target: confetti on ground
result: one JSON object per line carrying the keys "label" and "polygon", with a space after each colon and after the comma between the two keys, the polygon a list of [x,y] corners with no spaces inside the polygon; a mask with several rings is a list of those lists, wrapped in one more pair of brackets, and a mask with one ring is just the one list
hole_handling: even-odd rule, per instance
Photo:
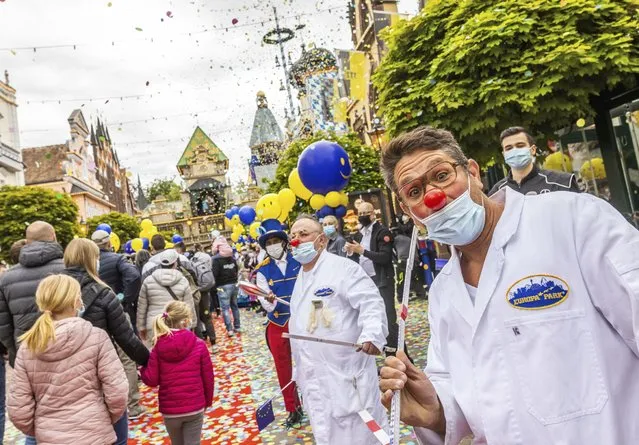
{"label": "confetti on ground", "polygon": [[[273,445],[286,444],[310,444],[314,443],[310,425],[306,416],[299,428],[286,430],[284,423],[287,416],[282,396],[278,396],[272,401],[276,420],[260,433],[255,420],[255,411],[258,406],[279,393],[279,389],[272,359],[265,342],[264,317],[251,311],[241,310],[243,334],[228,339],[221,317],[215,320],[218,342],[218,353],[212,355],[215,374],[215,393],[213,407],[207,411],[202,434],[202,444],[208,445],[255,444]],[[147,444],[158,445],[170,444],[161,416],[157,409],[157,392],[141,384],[141,403],[149,410],[148,414],[129,423],[129,445]],[[425,364],[428,339],[430,334],[427,319],[427,301],[419,299],[411,301],[411,313],[407,320],[406,343],[411,356],[421,369]],[[23,437],[7,420],[4,445],[22,445]],[[401,445],[416,445],[417,441],[411,427],[401,426]],[[381,358],[377,361],[379,366],[384,362]]]}

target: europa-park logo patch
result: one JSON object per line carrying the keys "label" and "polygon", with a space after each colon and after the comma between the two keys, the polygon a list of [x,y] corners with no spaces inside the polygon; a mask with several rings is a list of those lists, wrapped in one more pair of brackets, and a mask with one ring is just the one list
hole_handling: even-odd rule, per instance
{"label": "europa-park logo patch", "polygon": [[508,303],[513,307],[518,309],[531,310],[546,309],[560,304],[567,299],[569,291],[569,286],[564,280],[556,276],[543,274],[524,277],[513,284],[508,290],[506,296]]}

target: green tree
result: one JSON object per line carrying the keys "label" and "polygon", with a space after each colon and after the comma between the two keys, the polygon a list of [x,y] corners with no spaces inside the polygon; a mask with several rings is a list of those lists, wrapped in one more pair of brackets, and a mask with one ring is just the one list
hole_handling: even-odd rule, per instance
{"label": "green tree", "polygon": [[156,179],[146,188],[146,196],[149,201],[152,201],[161,195],[168,201],[179,201],[181,198],[181,187],[170,178],[165,178],[161,179]]}
{"label": "green tree", "polygon": [[0,190],[0,258],[8,260],[10,246],[15,242],[25,237],[25,231],[28,225],[38,220],[50,223],[55,229],[58,242],[64,247],[79,233],[78,216],[78,208],[69,195],[38,187],[28,186],[24,187],[2,186]]}
{"label": "green tree", "polygon": [[485,161],[499,151],[498,135],[502,129],[512,125],[523,125],[539,136],[553,137],[553,131],[569,126],[579,118],[593,115],[589,100],[602,91],[636,85],[639,68],[639,2],[635,0],[565,0],[557,1],[535,0],[430,0],[418,16],[388,29],[384,35],[389,50],[372,79],[379,94],[378,103],[391,136],[424,124],[450,129],[470,155]]}
{"label": "green tree", "polygon": [[110,212],[112,213],[105,214],[90,218],[87,222],[89,235],[95,231],[98,225],[104,223],[109,224],[113,232],[114,232],[119,236],[122,246],[128,240],[133,239],[138,237],[141,230],[140,224],[138,223],[137,219],[129,215],[117,212]]}
{"label": "green tree", "polygon": [[[373,148],[364,144],[354,132],[344,135],[338,135],[334,133],[324,133],[320,132],[310,137],[293,141],[283,153],[279,161],[275,178],[268,186],[268,193],[276,193],[283,188],[288,188],[288,177],[291,171],[297,167],[298,158],[306,147],[314,142],[321,140],[328,140],[336,142],[345,149],[349,156],[353,171],[348,184],[345,188],[345,192],[366,190],[372,188],[384,188],[384,182],[379,167],[379,152]],[[298,198],[297,205],[290,214],[291,219],[301,212],[314,213],[308,204]]]}

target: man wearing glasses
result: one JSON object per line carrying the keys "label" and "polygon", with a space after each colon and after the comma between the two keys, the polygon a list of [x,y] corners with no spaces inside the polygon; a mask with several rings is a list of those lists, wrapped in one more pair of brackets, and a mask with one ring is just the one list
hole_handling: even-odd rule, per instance
{"label": "man wearing glasses", "polygon": [[381,403],[375,357],[383,349],[388,331],[384,304],[374,283],[359,265],[348,259],[326,251],[327,239],[319,222],[312,217],[302,215],[292,225],[290,234],[293,258],[302,264],[291,297],[289,333],[359,345],[359,348],[304,340],[290,339],[295,366],[293,376],[302,394],[304,409],[308,414],[316,444],[321,445],[347,444],[352,445],[369,445],[377,440],[360,413],[364,410],[383,428],[387,423],[387,416]]}
{"label": "man wearing glasses", "polygon": [[451,245],[452,256],[431,287],[429,314],[431,336],[425,373],[414,367],[401,352],[395,357],[387,357],[380,380],[384,403],[389,406],[393,390],[401,390],[401,418],[413,426],[422,444],[458,444],[464,437],[473,434],[475,443],[504,444],[571,444],[590,445],[639,443],[636,415],[639,406],[639,232],[606,202],[591,195],[559,192],[527,197],[506,187],[490,200],[483,194],[478,163],[466,157],[450,132],[424,126],[391,140],[382,155],[381,166],[387,183],[399,196],[403,210],[428,230],[430,239]]}

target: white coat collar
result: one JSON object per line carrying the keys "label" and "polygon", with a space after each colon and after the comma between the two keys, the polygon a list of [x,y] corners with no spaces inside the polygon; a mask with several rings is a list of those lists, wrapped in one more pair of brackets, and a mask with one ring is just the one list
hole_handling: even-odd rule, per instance
{"label": "white coat collar", "polygon": [[463,280],[458,251],[451,245],[451,258],[441,272],[454,282],[457,291],[451,293],[451,303],[473,329],[474,334],[498,282],[505,262],[503,248],[513,236],[518,228],[524,201],[524,195],[508,188],[491,198],[505,203],[505,208],[495,229],[481,275],[474,307],[471,302]]}

